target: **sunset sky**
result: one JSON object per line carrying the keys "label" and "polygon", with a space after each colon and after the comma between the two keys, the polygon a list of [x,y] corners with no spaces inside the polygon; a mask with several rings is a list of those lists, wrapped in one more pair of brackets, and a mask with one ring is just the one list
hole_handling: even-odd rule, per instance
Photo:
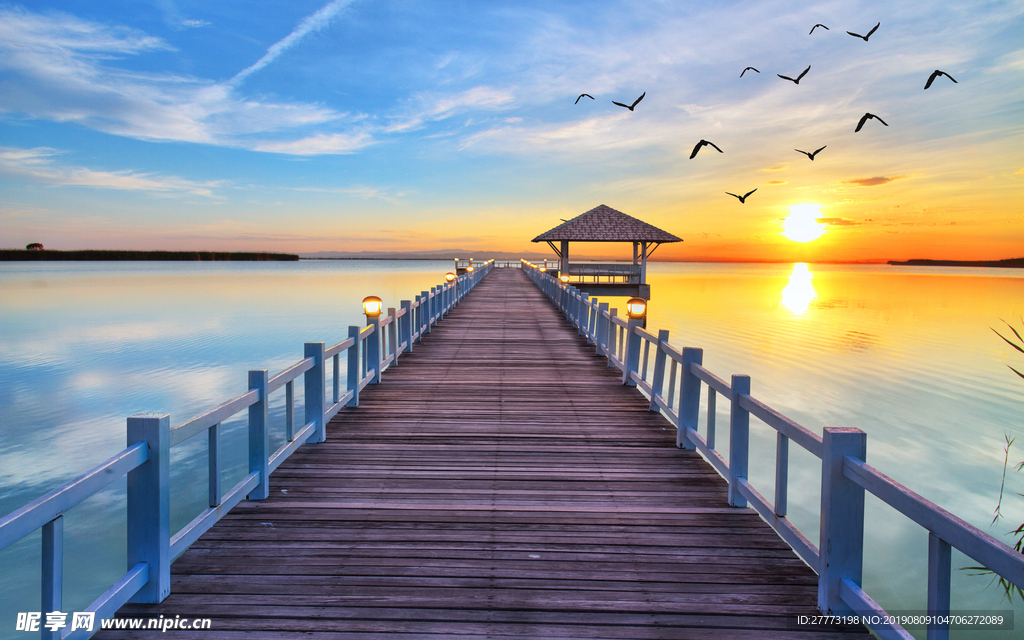
{"label": "sunset sky", "polygon": [[[1024,256],[1024,2],[504,2],[326,1],[75,0],[0,5],[0,248],[41,242],[48,248],[263,250],[284,252],[453,250],[548,251],[531,238],[602,203],[682,237],[686,242],[660,248],[655,258],[684,260],[879,261],[910,258],[995,259]],[[808,243],[781,235],[791,206],[816,204],[826,233]],[[612,104],[645,95],[633,113]],[[853,132],[865,111],[878,115],[890,126],[872,120]],[[700,139],[712,141],[725,153],[707,147],[688,159]],[[939,77],[927,91],[924,82],[938,68],[957,80]],[[828,146],[812,161],[795,151]],[[775,75],[795,76],[812,66],[798,85]],[[845,32],[865,33],[881,22],[867,42]],[[756,188],[744,204],[725,192],[742,195]]]}

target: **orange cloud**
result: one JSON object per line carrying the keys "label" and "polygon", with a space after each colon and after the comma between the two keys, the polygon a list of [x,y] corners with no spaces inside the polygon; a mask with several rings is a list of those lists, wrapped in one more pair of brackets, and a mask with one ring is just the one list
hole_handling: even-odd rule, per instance
{"label": "orange cloud", "polygon": [[879,176],[875,177],[842,181],[843,184],[854,184],[860,186],[876,186],[886,184],[895,180],[904,178],[907,176],[896,176],[890,177]]}
{"label": "orange cloud", "polygon": [[860,221],[860,222],[843,218],[817,218],[817,222],[831,226],[850,226],[864,224],[871,220]]}

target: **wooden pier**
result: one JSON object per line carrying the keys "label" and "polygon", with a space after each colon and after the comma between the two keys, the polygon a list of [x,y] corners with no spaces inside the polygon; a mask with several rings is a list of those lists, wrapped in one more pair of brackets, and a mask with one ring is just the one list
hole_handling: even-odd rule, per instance
{"label": "wooden pier", "polygon": [[[338,412],[328,424],[326,442],[300,447],[271,474],[269,499],[241,502],[172,564],[171,593],[161,604],[125,604],[117,617],[212,618],[210,630],[169,630],[161,638],[459,638],[758,638],[825,639],[867,634],[863,627],[843,629],[797,624],[797,616],[816,616],[817,574],[750,508],[728,507],[727,482],[695,452],[676,448],[676,431],[634,387],[623,386],[621,373],[593,351],[521,269],[496,269],[381,380],[361,391],[358,406]],[[106,631],[96,638],[151,638],[154,631]]]}

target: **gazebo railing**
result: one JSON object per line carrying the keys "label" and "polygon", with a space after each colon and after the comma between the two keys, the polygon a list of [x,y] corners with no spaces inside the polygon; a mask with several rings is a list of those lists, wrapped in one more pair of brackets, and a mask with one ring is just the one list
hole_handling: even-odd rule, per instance
{"label": "gazebo railing", "polygon": [[601,282],[601,278],[607,278],[606,282],[620,282],[628,284],[639,284],[641,280],[641,266],[636,264],[610,263],[570,263],[568,271],[569,278],[582,282],[586,282],[588,278],[593,278],[592,282]]}

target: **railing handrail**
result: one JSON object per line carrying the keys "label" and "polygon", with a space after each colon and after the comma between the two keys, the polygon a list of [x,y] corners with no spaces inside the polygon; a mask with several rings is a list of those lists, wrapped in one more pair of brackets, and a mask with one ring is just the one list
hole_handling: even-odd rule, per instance
{"label": "railing handrail", "polygon": [[74,479],[8,514],[0,519],[0,552],[71,509],[115,481],[123,477],[149,459],[149,447],[144,443],[137,443],[127,448]]}
{"label": "railing handrail", "polygon": [[568,272],[571,275],[593,275],[596,273],[603,276],[607,273],[638,275],[641,273],[641,265],[626,263],[576,263],[570,262]]}
{"label": "railing handrail", "polygon": [[[112,615],[127,601],[160,602],[170,591],[170,563],[244,498],[259,500],[268,496],[270,473],[303,443],[326,440],[325,424],[344,406],[358,406],[359,391],[368,384],[379,382],[381,371],[398,364],[398,358],[446,315],[494,268],[494,260],[475,262],[475,270],[402,303],[400,310],[390,309],[385,319],[375,318],[364,327],[349,326],[349,337],[326,349],[323,343],[305,343],[305,357],[272,377],[264,370],[250,371],[248,391],[172,428],[168,415],[140,414],[128,418],[129,446],[116,455],[74,479],[0,518],[0,551],[39,529],[43,529],[42,611],[57,611],[61,609],[63,562],[63,514],[118,479],[128,476],[128,555],[132,568],[85,610],[101,617]],[[205,431],[209,434],[209,506],[174,535],[170,533],[169,482],[170,448]],[[226,493],[220,487],[220,425],[247,408],[249,412],[249,473]],[[284,387],[286,391],[286,442],[273,453],[269,451],[269,394]],[[308,422],[295,432],[293,422],[293,381],[301,375],[305,375],[305,414]],[[43,638],[87,638],[99,628],[97,624],[92,632],[82,629],[61,634],[42,628]],[[334,362],[333,399],[327,403],[325,368],[328,357]],[[349,368],[345,394],[341,394],[340,352],[346,351]],[[413,323],[413,315],[423,322],[418,328]]]}
{"label": "railing handrail", "polygon": [[[1024,585],[1024,555],[917,494],[864,462],[867,435],[859,429],[826,428],[821,437],[750,395],[748,376],[734,376],[731,385],[702,366],[702,349],[677,349],[668,344],[668,331],[655,335],[636,324],[617,317],[617,312],[569,284],[564,284],[523,261],[523,268],[536,284],[597,351],[623,372],[623,384],[639,387],[650,396],[652,411],[659,411],[677,430],[677,446],[699,450],[729,482],[729,504],[746,507],[748,502],[819,575],[819,608],[826,613],[872,614],[884,621],[893,619],[860,588],[863,556],[864,491],[868,491],[905,516],[929,531],[928,614],[941,618],[950,612],[950,549],[954,547],[1017,586]],[[786,518],[788,475],[788,445],[791,440],[822,460],[822,508],[818,548]],[[776,496],[773,504],[758,492],[747,480],[748,416],[753,415],[777,432],[776,467]],[[716,395],[720,394],[730,403],[730,460],[726,460],[714,447]],[[707,439],[697,433],[701,383],[708,385]],[[911,638],[904,628],[883,622],[872,628],[884,637]],[[948,626],[937,624],[929,628],[929,638],[948,638]],[[655,347],[653,380],[648,382],[649,349]],[[663,389],[665,368],[669,369],[668,397]],[[674,411],[674,395],[678,389],[678,412]]]}

